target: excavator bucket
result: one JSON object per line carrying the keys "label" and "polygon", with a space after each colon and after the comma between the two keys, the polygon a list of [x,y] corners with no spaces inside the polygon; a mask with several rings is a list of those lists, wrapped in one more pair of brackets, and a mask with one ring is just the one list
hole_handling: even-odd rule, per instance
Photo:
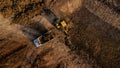
{"label": "excavator bucket", "polygon": [[60,26],[57,22],[56,26],[59,30]]}

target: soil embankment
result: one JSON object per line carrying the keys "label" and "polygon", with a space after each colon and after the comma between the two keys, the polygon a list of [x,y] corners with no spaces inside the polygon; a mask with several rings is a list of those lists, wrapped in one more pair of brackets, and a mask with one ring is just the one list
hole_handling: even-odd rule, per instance
{"label": "soil embankment", "polygon": [[[115,9],[115,14],[111,13],[115,8],[111,10],[112,7],[109,7],[109,4],[105,5],[107,3],[102,2],[99,0],[88,0],[90,1],[84,0],[87,2],[82,2],[83,0],[21,0],[1,0],[0,3],[0,13],[1,11],[0,20],[0,68],[23,68],[21,67],[28,68],[120,68],[120,45],[120,41],[119,18],[119,14]],[[44,9],[48,9],[52,11],[56,16],[57,17],[65,20],[69,24],[73,27],[69,29],[68,35],[66,35],[62,32],[56,29],[51,23],[53,20],[55,16],[53,15],[49,15],[49,11],[45,11],[48,12],[48,16],[44,15]],[[55,38],[47,42],[40,47],[36,48],[33,43],[34,38],[35,39],[42,34],[50,30],[54,30],[52,31],[56,34]],[[101,8],[101,11],[104,11],[100,13],[99,9]],[[48,17],[53,16],[50,18]],[[105,1],[106,2],[109,0]]]}

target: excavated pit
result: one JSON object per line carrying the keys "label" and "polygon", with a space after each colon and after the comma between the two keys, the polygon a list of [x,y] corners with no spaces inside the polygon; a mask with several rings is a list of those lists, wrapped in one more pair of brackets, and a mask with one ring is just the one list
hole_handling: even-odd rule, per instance
{"label": "excavated pit", "polygon": [[[0,68],[120,68],[120,38],[119,21],[120,17],[119,12],[119,8],[115,6],[107,0],[103,0],[106,1],[100,0],[88,0],[90,1],[84,0],[25,0],[21,1],[15,0],[1,0],[0,3]],[[40,47],[37,48],[33,43],[33,40],[50,30],[52,30],[56,35],[53,39],[47,42]],[[64,19],[71,27],[69,28],[68,35],[66,35],[61,31],[55,28],[52,24],[56,18],[56,17],[59,18]],[[99,11],[101,8],[101,12]],[[52,12],[53,14],[50,13]],[[117,12],[116,9],[117,8]]]}

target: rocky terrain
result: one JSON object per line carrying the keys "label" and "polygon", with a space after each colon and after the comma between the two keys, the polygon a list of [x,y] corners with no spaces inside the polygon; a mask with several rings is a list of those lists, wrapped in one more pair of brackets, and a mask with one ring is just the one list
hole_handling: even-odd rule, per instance
{"label": "rocky terrain", "polygon": [[[120,9],[120,4],[119,0],[1,0],[0,3],[0,68],[120,68],[120,14],[119,7]],[[55,33],[55,37],[51,40],[45,43],[41,46],[37,48],[33,43],[34,39],[50,30]],[[52,24],[54,21],[55,16],[56,17],[62,19],[63,19],[67,22],[68,26],[68,34],[66,35],[61,31],[55,28]],[[50,14],[50,10],[52,13],[54,14]]]}

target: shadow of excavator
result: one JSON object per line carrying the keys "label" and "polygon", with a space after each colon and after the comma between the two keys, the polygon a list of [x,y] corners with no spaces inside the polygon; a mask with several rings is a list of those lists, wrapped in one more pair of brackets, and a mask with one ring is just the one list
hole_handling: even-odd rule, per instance
{"label": "shadow of excavator", "polygon": [[23,33],[26,37],[32,41],[38,37],[39,36],[47,32],[47,30],[44,26],[44,25],[38,22],[33,22],[35,23],[31,23],[29,27],[25,27],[24,25],[20,25],[22,26],[20,27]]}

